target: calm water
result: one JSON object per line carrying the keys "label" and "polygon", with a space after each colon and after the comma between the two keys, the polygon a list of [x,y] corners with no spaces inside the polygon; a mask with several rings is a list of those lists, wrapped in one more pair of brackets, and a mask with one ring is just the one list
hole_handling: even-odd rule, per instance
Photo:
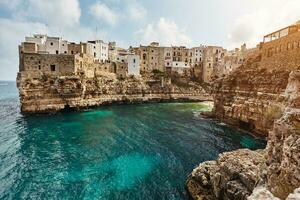
{"label": "calm water", "polygon": [[0,199],[145,199],[186,199],[187,195],[184,189],[184,184],[188,175],[200,162],[216,158],[219,153],[245,147],[253,149],[265,147],[265,143],[262,141],[213,121],[197,118],[195,113],[208,108],[199,103],[180,103],[116,106],[106,107],[79,112],[50,115],[23,116],[19,112],[18,94],[14,82],[4,85],[0,81]]}

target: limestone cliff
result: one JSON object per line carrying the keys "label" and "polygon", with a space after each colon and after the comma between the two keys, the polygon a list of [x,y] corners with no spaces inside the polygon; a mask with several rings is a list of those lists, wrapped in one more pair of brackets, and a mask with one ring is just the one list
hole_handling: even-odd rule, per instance
{"label": "limestone cliff", "polygon": [[140,102],[186,100],[193,101],[212,100],[210,96],[204,91],[200,85],[191,82],[187,84],[181,85],[172,84],[167,78],[151,76],[152,77],[117,79],[112,73],[103,73],[93,78],[88,78],[83,75],[77,75],[63,76],[47,74],[43,74],[28,72],[22,72],[18,74],[17,83],[20,95],[21,111],[24,112],[54,112],[65,109],[75,109],[114,103],[129,103]]}
{"label": "limestone cliff", "polygon": [[284,96],[284,93],[288,83],[289,74],[292,71],[284,68],[272,69],[264,68],[259,61],[259,58],[250,60],[229,76],[221,80],[215,84],[213,89],[215,106],[214,111],[215,115],[220,119],[230,124],[236,125],[242,128],[267,136],[268,131],[272,129],[274,120],[279,119],[286,104]]}
{"label": "limestone cliff", "polygon": [[[283,199],[299,199],[299,190],[294,190],[300,187],[300,78],[300,71],[293,71],[286,77],[287,72],[279,70],[279,76],[276,70],[273,74],[269,71],[260,69],[260,74],[256,74],[250,79],[252,71],[248,71],[248,75],[244,74],[246,79],[239,78],[234,84],[230,85],[234,81],[229,77],[223,81],[223,86],[216,89],[223,94],[216,94],[215,109],[217,116],[227,120],[240,119],[246,122],[250,120],[259,120],[250,122],[259,127],[265,132],[270,128],[267,148],[263,151],[239,150],[222,154],[217,161],[210,161],[200,164],[190,175],[187,182],[187,188],[191,195],[195,199],[247,199],[251,200],[258,199],[270,200]],[[264,120],[270,120],[264,115],[265,107],[264,102],[267,106],[274,105],[280,105],[282,116],[273,123],[272,121],[268,127],[261,126]],[[261,80],[264,80],[271,84],[268,88]],[[254,80],[259,81],[260,85],[255,85]],[[258,96],[258,91],[265,92]],[[252,106],[252,110],[250,110],[247,106]],[[241,84],[245,81],[245,85]],[[249,88],[246,84],[250,84]],[[222,99],[220,95],[224,95]]]}

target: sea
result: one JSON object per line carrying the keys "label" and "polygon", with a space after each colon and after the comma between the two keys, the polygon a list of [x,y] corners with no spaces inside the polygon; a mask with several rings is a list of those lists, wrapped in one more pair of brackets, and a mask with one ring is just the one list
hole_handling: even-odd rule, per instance
{"label": "sea", "polygon": [[131,105],[118,105],[106,106],[74,112],[62,112],[55,114],[35,114],[27,115],[21,113],[18,93],[15,82],[0,81],[0,199],[97,199],[120,200],[173,200],[189,199],[185,186],[185,182],[188,176],[199,163],[217,158],[220,153],[241,148],[257,149],[264,148],[267,143],[263,140],[252,136],[244,132],[237,130],[215,120],[201,118],[198,113],[211,109],[208,104],[200,103],[155,103]]}

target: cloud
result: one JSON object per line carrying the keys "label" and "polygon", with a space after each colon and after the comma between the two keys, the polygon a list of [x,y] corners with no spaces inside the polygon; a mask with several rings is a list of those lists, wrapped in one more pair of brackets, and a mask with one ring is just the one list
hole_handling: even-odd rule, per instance
{"label": "cloud", "polygon": [[264,35],[282,28],[294,23],[300,19],[300,7],[299,0],[266,0],[262,1],[254,0],[245,0],[243,6],[249,7],[251,11],[243,15],[236,20],[234,25],[228,37],[229,41],[228,47],[233,48],[239,46],[245,42],[250,46],[254,46],[259,43],[262,39]]}
{"label": "cloud", "polygon": [[135,0],[127,0],[126,13],[126,14],[131,20],[135,20],[135,21],[144,19],[147,14],[147,10],[140,4]]}
{"label": "cloud", "polygon": [[10,9],[10,10],[15,8],[21,4],[21,0],[0,0],[0,6],[6,7],[6,8]]}
{"label": "cloud", "polygon": [[141,43],[146,44],[148,44],[153,41],[156,41],[161,43],[161,45],[171,46],[172,45],[182,45],[187,46],[191,44],[191,39],[186,35],[184,30],[180,29],[179,28],[176,23],[171,21],[164,18],[160,18],[158,22],[153,24],[148,24],[144,29],[140,29],[136,34],[140,39]]}
{"label": "cloud", "polygon": [[[107,34],[103,31],[99,32],[96,36],[94,31],[90,28],[80,24],[80,20],[81,12],[78,0],[53,0],[49,1],[35,0],[23,0],[25,1],[12,0],[15,4],[16,7],[5,7],[11,12],[11,17],[0,18],[0,25],[1,29],[0,34],[0,79],[7,79],[14,80],[18,70],[18,45],[23,41],[25,36],[31,36],[32,34],[39,33],[46,34],[52,36],[60,36],[67,40],[76,42],[94,39],[99,36],[104,40]],[[0,0],[0,5],[7,5],[8,0]]]}
{"label": "cloud", "polygon": [[110,25],[115,25],[117,23],[118,19],[118,15],[114,11],[104,4],[102,3],[98,2],[96,3],[90,7],[90,11],[93,16],[98,20],[100,21],[104,21],[106,23]]}
{"label": "cloud", "polygon": [[81,13],[81,11],[78,0],[53,0],[49,1],[41,0],[28,0],[28,8],[27,17],[32,18],[36,20],[42,21],[45,23],[49,25],[61,27],[68,26],[68,27],[73,26],[75,26],[79,24]]}
{"label": "cloud", "polygon": [[43,33],[48,30],[44,24],[40,23],[27,22],[15,21],[10,19],[6,19],[0,18],[0,26],[2,30],[0,33],[0,80],[6,80],[8,79],[13,80],[16,76],[18,69],[18,45],[24,40],[24,36],[29,35],[33,30],[37,32]]}

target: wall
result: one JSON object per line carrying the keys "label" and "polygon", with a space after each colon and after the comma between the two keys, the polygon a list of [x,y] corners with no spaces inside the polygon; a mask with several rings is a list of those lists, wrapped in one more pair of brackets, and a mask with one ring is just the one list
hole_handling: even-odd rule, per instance
{"label": "wall", "polygon": [[267,68],[271,69],[275,66],[278,68],[291,69],[295,67],[300,65],[300,32],[297,32],[273,41],[265,43],[261,43],[260,45],[261,59],[262,59],[261,64]]}
{"label": "wall", "polygon": [[139,67],[140,63],[139,56],[137,55],[129,55],[127,56],[128,70],[128,75],[130,75],[139,76],[140,74],[140,65]]}
{"label": "wall", "polygon": [[[22,56],[22,62],[24,62],[19,64],[23,66],[21,68],[25,71],[36,71],[57,74],[66,75],[75,73],[75,60],[74,56],[70,55],[66,55],[60,54],[62,55],[50,54],[39,54],[23,53]],[[55,70],[53,72],[51,69],[51,65],[54,66]]]}

